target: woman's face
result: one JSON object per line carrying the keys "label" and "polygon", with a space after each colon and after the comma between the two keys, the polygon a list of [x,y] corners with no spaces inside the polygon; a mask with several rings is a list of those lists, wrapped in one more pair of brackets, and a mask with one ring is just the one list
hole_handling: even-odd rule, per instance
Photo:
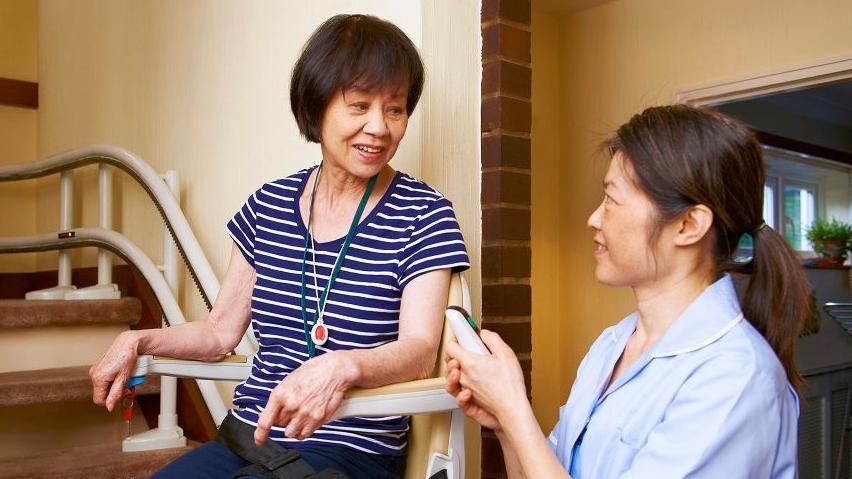
{"label": "woman's face", "polygon": [[632,178],[633,170],[631,165],[620,151],[613,156],[604,180],[604,198],[602,202],[589,218],[587,224],[593,230],[596,247],[594,253],[596,264],[595,274],[598,281],[608,285],[638,287],[657,277],[657,268],[652,251],[653,246],[649,242],[649,233],[656,214],[656,209],[646,194],[636,187]]}
{"label": "woman's face", "polygon": [[321,145],[324,161],[329,162],[355,176],[362,178],[368,178],[377,174],[392,159],[407,128],[408,116],[406,105],[408,91],[406,86],[395,90],[388,88],[381,90],[365,90],[353,88],[338,92],[329,102],[324,115],[321,127]]}

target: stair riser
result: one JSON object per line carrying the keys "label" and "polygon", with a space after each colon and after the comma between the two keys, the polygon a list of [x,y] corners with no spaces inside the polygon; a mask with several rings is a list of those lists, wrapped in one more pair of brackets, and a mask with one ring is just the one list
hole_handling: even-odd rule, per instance
{"label": "stair riser", "polygon": [[[24,456],[65,448],[87,446],[122,440],[126,433],[126,426],[122,419],[119,408],[110,413],[88,401],[75,401],[55,404],[43,404],[7,407],[0,408],[0,458]],[[134,432],[141,432],[148,429],[143,416],[137,407],[134,415],[132,428]]]}
{"label": "stair riser", "polygon": [[0,336],[0,351],[3,351],[3,358],[0,362],[0,372],[21,371],[93,364],[121,332],[127,330],[127,326],[110,325],[100,326],[79,326],[5,329]]}

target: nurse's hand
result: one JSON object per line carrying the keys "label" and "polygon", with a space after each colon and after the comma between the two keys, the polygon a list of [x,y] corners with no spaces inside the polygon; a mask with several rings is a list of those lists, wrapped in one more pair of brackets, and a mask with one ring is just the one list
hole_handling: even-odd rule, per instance
{"label": "nurse's hand", "polygon": [[273,389],[266,406],[259,418],[254,436],[255,444],[262,445],[266,440],[273,425],[284,425],[286,437],[303,440],[312,435],[317,428],[329,421],[342,402],[345,391],[350,388],[356,374],[351,361],[346,361],[344,351],[326,353],[309,360],[291,373]]}
{"label": "nurse's hand", "polygon": [[528,405],[523,373],[516,356],[509,346],[495,333],[483,329],[480,336],[492,355],[478,355],[465,350],[455,342],[449,343],[446,348],[448,367],[448,391],[455,395],[465,413],[484,426],[495,429],[499,431],[513,413],[521,410]]}
{"label": "nurse's hand", "polygon": [[463,412],[482,426],[493,430],[496,432],[502,431],[502,427],[495,416],[477,404],[470,389],[463,388],[460,383],[461,372],[459,362],[455,359],[447,359],[447,365],[446,388],[448,392],[454,396]]}

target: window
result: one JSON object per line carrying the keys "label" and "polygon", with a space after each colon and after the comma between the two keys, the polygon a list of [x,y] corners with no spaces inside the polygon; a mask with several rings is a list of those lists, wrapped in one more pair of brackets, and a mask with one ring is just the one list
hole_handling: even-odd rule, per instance
{"label": "window", "polygon": [[[849,176],[852,170],[849,166],[835,162],[772,147],[765,147],[764,152],[767,174],[764,192],[763,217],[767,224],[785,237],[796,251],[808,256],[812,255],[813,248],[806,238],[806,231],[816,218],[837,218],[848,222],[852,215],[852,183]],[[735,261],[747,261],[752,257],[753,241],[749,235],[744,235],[740,242]]]}
{"label": "window", "polygon": [[817,217],[817,186],[793,180],[784,182],[782,229],[780,231],[790,243],[794,250],[801,251],[813,250],[806,238],[806,231]]}

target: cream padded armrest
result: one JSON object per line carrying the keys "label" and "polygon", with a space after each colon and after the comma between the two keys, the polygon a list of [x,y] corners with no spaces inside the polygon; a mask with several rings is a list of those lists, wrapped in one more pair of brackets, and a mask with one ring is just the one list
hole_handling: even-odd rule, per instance
{"label": "cream padded armrest", "polygon": [[[398,415],[424,414],[448,411],[459,408],[455,398],[445,391],[445,378],[431,378],[366,389],[354,389],[347,392],[343,401],[334,418],[357,416],[376,417]],[[154,374],[200,379],[243,381],[249,376],[251,369],[251,359],[242,355],[231,355],[218,362],[206,362],[145,355],[138,358],[132,377],[138,377]]]}
{"label": "cream padded armrest", "polygon": [[459,408],[455,398],[445,391],[445,378],[431,378],[368,389],[353,389],[346,394],[343,402],[333,418],[340,418],[354,416],[371,416],[376,417],[394,415],[401,415],[424,414],[448,411]]}
{"label": "cream padded armrest", "polygon": [[199,379],[243,381],[251,374],[251,362],[249,357],[242,355],[230,355],[217,362],[206,362],[190,360],[183,360],[161,356],[142,355],[137,358],[136,366],[131,376],[135,377],[153,374]]}

